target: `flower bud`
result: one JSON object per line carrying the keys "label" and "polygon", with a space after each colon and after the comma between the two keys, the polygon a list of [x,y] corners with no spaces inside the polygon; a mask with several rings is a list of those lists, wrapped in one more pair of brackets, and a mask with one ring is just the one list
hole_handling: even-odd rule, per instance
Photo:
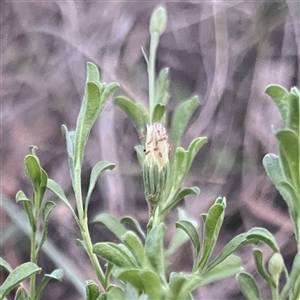
{"label": "flower bud", "polygon": [[280,253],[275,253],[270,259],[268,265],[268,267],[269,271],[273,278],[276,278],[282,271],[284,266],[284,262],[282,257]]}
{"label": "flower bud", "polygon": [[157,8],[152,14],[150,22],[150,34],[154,34],[155,33],[160,36],[165,30],[167,22],[167,18],[165,8],[161,6]]}
{"label": "flower bud", "polygon": [[146,156],[143,167],[143,175],[145,194],[146,199],[150,205],[156,206],[161,198],[166,182],[168,173],[169,159],[169,148],[168,137],[166,133],[166,130],[161,123],[156,123],[149,125],[147,125],[146,144],[145,150]]}

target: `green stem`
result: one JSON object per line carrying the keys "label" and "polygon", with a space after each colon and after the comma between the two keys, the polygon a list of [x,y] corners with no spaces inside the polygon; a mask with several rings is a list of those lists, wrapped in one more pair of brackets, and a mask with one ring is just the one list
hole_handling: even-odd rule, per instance
{"label": "green stem", "polygon": [[101,283],[104,289],[105,291],[107,287],[106,279],[105,281],[105,276],[100,265],[96,255],[93,252],[93,247],[90,236],[88,226],[88,222],[87,215],[85,218],[80,220],[80,222],[82,226],[81,233],[86,247],[86,251],[92,264],[97,276],[97,277]]}
{"label": "green stem", "polygon": [[[31,248],[30,261],[36,264],[37,262],[36,244],[36,230],[32,229],[31,236]],[[30,299],[34,300],[33,299],[35,298],[35,290],[36,280],[36,276],[35,274],[30,277]]]}
{"label": "green stem", "polygon": [[159,41],[159,37],[157,33],[153,33],[152,35],[151,33],[150,46],[150,50],[148,67],[149,87],[149,103],[150,119],[150,123],[152,123],[153,119],[153,112],[155,105],[155,75],[156,77],[155,70],[155,65],[157,48]]}
{"label": "green stem", "polygon": [[81,184],[81,167],[76,167],[75,170],[75,196],[79,219],[79,225],[81,232],[82,237],[85,244],[86,249],[85,249],[87,253],[98,278],[102,285],[105,290],[107,287],[105,281],[105,277],[98,260],[97,257],[93,252],[93,247],[90,236],[88,226],[88,222],[87,213],[84,212],[83,205],[82,193]]}
{"label": "green stem", "polygon": [[[33,206],[34,211],[33,213],[34,217],[33,224],[31,228],[31,240],[30,261],[33,263],[37,264],[38,256],[36,244],[37,244],[37,228],[38,224],[39,206],[40,200],[39,193],[38,193],[34,191],[33,196]],[[30,278],[30,298],[31,300],[35,299],[36,285],[36,274],[33,274]]]}

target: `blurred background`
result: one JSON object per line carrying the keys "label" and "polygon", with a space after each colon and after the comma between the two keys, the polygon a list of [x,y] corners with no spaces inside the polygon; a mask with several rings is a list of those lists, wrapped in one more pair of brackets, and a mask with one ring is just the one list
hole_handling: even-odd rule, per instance
{"label": "blurred background", "polygon": [[[266,86],[275,83],[289,89],[293,86],[299,86],[300,70],[300,5],[298,1],[208,1],[161,2],[167,9],[168,25],[159,45],[157,59],[157,71],[166,66],[170,68],[171,79],[169,109],[170,119],[177,104],[193,95],[199,95],[202,105],[195,113],[183,140],[184,148],[196,136],[207,136],[209,141],[197,155],[184,186],[198,185],[201,189],[200,197],[186,198],[182,205],[191,217],[200,221],[200,214],[206,212],[218,196],[226,196],[228,202],[225,219],[215,253],[236,235],[257,226],[264,226],[275,235],[288,265],[292,262],[296,249],[291,221],[285,203],[267,178],[261,162],[264,155],[270,152],[277,153],[276,141],[272,134],[271,125],[278,129],[283,124],[276,106],[264,93]],[[99,66],[102,81],[109,83],[116,80],[121,86],[119,93],[139,102],[147,103],[147,70],[140,46],[148,53],[149,41],[148,25],[151,13],[159,3],[155,1],[54,1],[1,1],[1,205],[1,255],[14,267],[29,260],[29,243],[22,206],[15,203],[14,198],[18,189],[30,194],[30,184],[25,175],[23,160],[31,144],[39,148],[37,154],[48,175],[63,187],[73,204],[65,144],[60,128],[64,123],[73,131],[84,90],[87,60]],[[107,160],[117,165],[114,171],[106,171],[100,179],[90,203],[90,218],[104,211],[116,216],[133,215],[146,227],[148,210],[144,199],[140,168],[133,147],[139,143],[139,136],[123,112],[109,101],[92,131],[86,150],[83,183],[86,190],[91,168],[98,160]],[[49,218],[49,242],[45,246],[39,262],[45,273],[50,273],[54,268],[63,267],[65,272],[63,283],[51,281],[42,299],[84,299],[84,280],[96,279],[84,251],[76,246],[75,240],[80,237],[76,224],[68,210],[60,201]],[[195,293],[195,299],[243,299],[237,288],[236,280],[232,278],[202,288]],[[172,261],[174,271],[190,270],[192,265],[192,249],[187,243]],[[251,245],[240,250],[246,269],[256,277]],[[112,240],[110,233],[103,228],[90,224],[93,242]],[[171,226],[165,241],[167,245],[177,217],[174,210],[166,220]],[[270,295],[260,277],[260,286],[266,299]],[[272,254],[268,248],[261,247],[268,257]],[[57,201],[49,192],[45,198]],[[1,272],[1,283],[8,274]]]}

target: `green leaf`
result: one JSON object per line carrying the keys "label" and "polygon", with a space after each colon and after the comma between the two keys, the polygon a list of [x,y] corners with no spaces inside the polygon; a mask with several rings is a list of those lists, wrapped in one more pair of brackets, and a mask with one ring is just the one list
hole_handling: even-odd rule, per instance
{"label": "green leaf", "polygon": [[20,286],[18,289],[14,298],[14,300],[29,300],[29,296],[28,296],[27,292],[24,287]]}
{"label": "green leaf", "polygon": [[47,234],[47,225],[49,216],[51,212],[56,205],[54,202],[50,201],[46,202],[43,208],[42,217],[43,215],[42,231],[42,235],[41,240],[38,247],[37,252],[38,253],[41,249],[46,240]]}
{"label": "green leaf", "polygon": [[238,256],[232,254],[232,255],[228,256],[227,258],[217,265],[212,269],[201,276],[202,280],[200,286],[203,286],[219,280],[221,280],[235,275],[243,270],[242,261]]}
{"label": "green leaf", "polygon": [[101,110],[103,109],[106,102],[107,102],[108,98],[112,96],[117,89],[119,89],[120,85],[118,83],[114,82],[109,84],[104,88],[104,89],[101,95]]}
{"label": "green leaf", "polygon": [[180,202],[183,198],[189,195],[193,195],[198,196],[200,193],[200,189],[197,187],[191,187],[189,188],[185,188],[178,192],[170,203],[167,204],[165,208],[161,211],[161,215],[164,215]]}
{"label": "green leaf", "polygon": [[186,220],[183,220],[176,222],[176,228],[179,228],[183,230],[188,235],[194,246],[194,248],[196,256],[197,257],[200,251],[200,242],[197,230],[194,225],[190,222]]}
{"label": "green leaf", "polygon": [[106,295],[107,295],[106,298],[108,300],[123,300],[124,298],[124,293],[121,288],[111,285],[108,289]]}
{"label": "green leaf", "polygon": [[47,186],[47,188],[53,192],[67,207],[71,212],[78,224],[79,222],[78,218],[75,213],[75,212],[72,207],[70,203],[66,197],[62,189],[54,180],[50,179],[48,179]]}
{"label": "green leaf", "polygon": [[[175,253],[177,249],[178,249],[189,240],[189,238],[187,234],[184,231],[180,230],[176,230],[175,234],[172,237],[169,247],[165,253],[166,257],[168,257],[174,253]],[[180,208],[177,208],[178,214],[178,219],[179,221],[184,220],[189,220],[197,229],[198,225],[198,223],[195,219],[194,221],[191,216],[187,215],[186,211]]]}
{"label": "green leaf", "polygon": [[[223,222],[225,206],[217,202],[219,200],[217,199],[215,204],[209,209],[207,217],[204,226],[204,233],[203,250],[201,259],[198,265],[198,270],[200,273],[206,264],[212,252],[216,242]],[[226,202],[225,198],[224,197],[223,200],[225,204]]]}
{"label": "green leaf", "polygon": [[95,81],[95,82],[100,80],[99,70],[98,69],[96,65],[90,62],[87,62],[87,82],[91,81]]}
{"label": "green leaf", "polygon": [[244,296],[249,300],[262,300],[261,296],[256,283],[251,275],[245,272],[240,272],[236,277],[240,289]]}
{"label": "green leaf", "polygon": [[70,172],[71,181],[72,181],[73,190],[75,191],[75,173],[74,169],[75,165],[75,143],[76,133],[75,131],[71,131],[69,132],[66,126],[67,125],[62,125],[61,130],[66,139],[67,150],[68,156],[68,160]]}
{"label": "green leaf", "polygon": [[122,240],[123,242],[131,252],[135,258],[140,267],[151,267],[151,265],[145,252],[142,243],[135,233],[131,231],[127,231],[123,237]]}
{"label": "green leaf", "polygon": [[300,277],[300,252],[298,253],[297,253],[294,259],[292,267],[289,278],[287,280],[285,285],[282,290],[280,295],[280,299],[286,299],[288,296],[291,290],[295,287],[295,283]]}
{"label": "green leaf", "polygon": [[134,268],[136,269],[130,268],[132,269],[116,269],[115,273],[116,277],[122,280],[131,284],[139,290],[142,291],[146,290],[145,289],[144,284],[142,278],[142,271],[143,270]]}
{"label": "green leaf", "polygon": [[136,129],[140,135],[143,135],[146,129],[146,124],[150,123],[149,122],[149,117],[147,113],[146,114],[146,110],[142,104],[137,104],[133,102],[128,98],[123,96],[120,96],[115,98],[114,103],[116,105],[124,111],[131,120]]}
{"label": "green leaf", "polygon": [[297,207],[300,207],[297,203],[297,197],[294,189],[290,183],[289,184],[285,176],[282,171],[279,158],[274,154],[267,154],[263,159],[263,164],[268,176],[284,199],[287,203],[291,211],[297,211]]}
{"label": "green leaf", "polygon": [[279,246],[278,245],[274,237],[267,229],[258,227],[255,227],[253,228],[247,232],[247,239],[251,240],[256,239],[266,244],[275,252],[280,252]]}
{"label": "green leaf", "polygon": [[258,249],[254,249],[253,252],[256,268],[259,274],[267,281],[269,285],[274,287],[275,289],[276,287],[276,285],[274,281],[267,271],[264,266],[263,258],[263,254],[262,251]]}
{"label": "green leaf", "polygon": [[300,96],[293,93],[290,93],[288,96],[288,103],[289,107],[288,114],[288,121],[286,124],[286,126],[294,132],[297,137],[299,137],[300,131],[299,121],[300,119],[300,103],[299,105],[300,100]]}
{"label": "green leaf", "polygon": [[274,101],[280,111],[281,115],[283,119],[286,124],[288,123],[288,108],[289,110],[287,99],[289,93],[288,92],[286,89],[279,85],[271,85],[266,88],[265,93],[271,97]]}
{"label": "green leaf", "polygon": [[165,109],[165,105],[157,104],[154,108],[153,112],[153,116],[152,121],[155,122],[161,122],[162,118],[164,117]]}
{"label": "green leaf", "polygon": [[33,230],[36,230],[36,221],[33,212],[32,201],[29,199],[27,197],[24,193],[23,191],[19,191],[16,195],[16,202],[22,201],[24,206],[25,211],[28,217],[30,225]]}
{"label": "green leaf", "polygon": [[284,172],[287,178],[292,184],[295,189],[299,188],[299,151],[298,138],[293,131],[289,130],[282,130],[277,132],[276,136],[279,141],[280,147],[280,158],[283,166]]}
{"label": "green leaf", "polygon": [[259,242],[263,242],[270,246],[271,249],[276,252],[279,252],[279,249],[275,239],[269,231],[263,228],[256,227],[250,230],[246,233],[240,234],[233,238],[222,250],[219,254],[206,268],[203,273],[204,274],[212,269],[219,264],[230,255],[240,247],[249,244],[258,244]]}
{"label": "green leaf", "polygon": [[92,280],[89,280],[85,282],[86,284],[86,300],[97,300],[98,296],[99,298],[100,293],[98,285]]}
{"label": "green leaf", "polygon": [[99,86],[94,82],[86,82],[86,88],[84,98],[79,115],[78,116],[76,128],[75,147],[75,166],[82,166],[84,148],[92,127],[96,119],[104,107],[100,100],[101,96]]}
{"label": "green leaf", "polygon": [[172,142],[175,149],[179,146],[181,142],[181,138],[192,115],[196,109],[200,104],[200,102],[197,96],[195,96],[190,99],[186,101],[181,103],[176,109],[173,115],[171,129],[172,127],[171,138]]}
{"label": "green leaf", "polygon": [[170,176],[167,184],[172,193],[171,192],[171,196],[175,190],[175,194],[176,193],[187,173],[188,172],[195,157],[198,152],[207,141],[207,137],[198,137],[191,142],[189,146],[188,150],[184,150],[181,146],[176,149],[175,155],[172,161],[175,160],[175,162],[171,163]]}
{"label": "green leaf", "polygon": [[31,181],[35,192],[37,193],[39,192],[42,181],[41,176],[41,168],[39,164],[38,160],[35,156],[31,155],[27,155],[24,160],[26,170],[27,174]]}
{"label": "green leaf", "polygon": [[38,300],[40,299],[43,293],[46,286],[51,279],[56,279],[54,280],[62,281],[63,275],[63,270],[61,269],[56,269],[50,274],[45,274],[45,275],[42,281],[37,290],[35,299]]}
{"label": "green leaf", "polygon": [[12,271],[8,276],[4,282],[0,287],[0,299],[2,299],[12,290],[20,283],[24,280],[28,278],[32,275],[35,274],[40,273],[41,269],[35,264],[31,262],[27,262],[19,266]]}
{"label": "green leaf", "polygon": [[91,195],[93,191],[99,176],[106,170],[110,170],[114,169],[115,165],[116,164],[112,164],[106,161],[99,161],[92,169],[90,179],[89,187],[88,192],[86,197],[85,210],[86,215],[87,213],[88,207]]}
{"label": "green leaf", "polygon": [[1,257],[0,258],[0,267],[4,268],[8,273],[11,273],[13,270],[9,263],[6,261]]}
{"label": "green leaf", "polygon": [[122,240],[122,237],[126,232],[127,231],[125,226],[121,224],[120,223],[116,218],[110,215],[105,213],[102,213],[98,215],[93,219],[93,223],[99,224],[103,224],[105,226],[111,231],[121,240]]}
{"label": "green leaf", "polygon": [[116,266],[125,268],[136,267],[135,263],[132,260],[126,252],[118,245],[112,243],[104,242],[102,243],[96,243],[93,247],[93,252],[104,259],[116,265]]}
{"label": "green leaf", "polygon": [[129,224],[134,226],[137,231],[139,232],[141,236],[145,239],[145,234],[137,220],[130,216],[127,216],[123,217],[120,221],[120,223],[126,225],[124,224]]}
{"label": "green leaf", "polygon": [[155,102],[156,104],[160,104],[166,106],[167,103],[169,98],[169,68],[165,68],[160,71],[156,84],[156,89]]}
{"label": "green leaf", "polygon": [[190,298],[189,294],[202,284],[201,283],[202,279],[198,276],[197,276],[190,274],[177,273],[173,273],[170,277],[170,282],[169,286],[171,291],[170,300],[185,299],[190,299]]}
{"label": "green leaf", "polygon": [[161,222],[158,226],[153,228],[147,236],[146,239],[145,243],[145,247],[144,247],[147,255],[153,267],[157,272],[159,274],[164,274],[164,249],[163,242],[164,236],[166,229],[165,225]]}
{"label": "green leaf", "polygon": [[138,300],[139,298],[139,293],[138,289],[137,289],[132,285],[129,283],[127,283],[125,289],[125,300]]}

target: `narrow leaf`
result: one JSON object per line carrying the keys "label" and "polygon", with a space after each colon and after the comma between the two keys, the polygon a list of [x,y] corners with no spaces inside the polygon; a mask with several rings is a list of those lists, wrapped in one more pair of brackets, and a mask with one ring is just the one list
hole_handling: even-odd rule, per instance
{"label": "narrow leaf", "polygon": [[156,83],[156,91],[155,102],[156,104],[160,104],[166,106],[169,96],[169,68],[165,68],[160,71],[157,82]]}
{"label": "narrow leaf", "polygon": [[181,229],[188,235],[194,246],[194,249],[196,254],[197,257],[200,251],[200,242],[197,230],[194,225],[190,222],[186,220],[183,220],[181,221],[176,222],[176,228],[180,228]]}
{"label": "narrow leaf", "polygon": [[121,240],[122,240],[122,237],[126,232],[127,231],[125,226],[121,224],[120,223],[116,218],[110,215],[105,213],[102,213],[98,215],[93,219],[93,223],[99,224],[103,224],[105,226],[111,231]]}
{"label": "narrow leaf", "polygon": [[4,282],[0,287],[0,299],[2,299],[12,290],[20,283],[24,280],[28,278],[32,275],[35,274],[40,273],[41,269],[35,264],[31,262],[27,262],[19,266],[12,271],[8,276]]}
{"label": "narrow leaf", "polygon": [[153,267],[159,274],[163,274],[164,272],[164,253],[163,240],[166,229],[165,225],[162,223],[155,227],[154,227],[146,237],[145,248],[146,253]]}
{"label": "narrow leaf", "polygon": [[100,293],[98,285],[92,280],[88,280],[87,282],[86,280],[86,300],[97,300],[98,296],[99,298]]}
{"label": "narrow leaf", "polygon": [[139,134],[143,134],[143,133],[146,129],[146,125],[148,122],[148,120],[146,120],[144,115],[145,114],[141,113],[141,109],[145,113],[147,112],[142,104],[137,104],[131,101],[130,99],[123,96],[120,96],[115,98],[114,103],[116,105],[124,111],[131,120],[132,122]]}
{"label": "narrow leaf", "polygon": [[157,104],[154,108],[153,112],[153,116],[152,121],[155,122],[161,122],[162,118],[164,117],[165,109],[165,105]]}
{"label": "narrow leaf", "polygon": [[47,186],[47,188],[53,192],[68,208],[71,212],[78,224],[78,219],[71,205],[65,195],[62,189],[54,180],[50,179],[48,179]]}
{"label": "narrow leaf", "polygon": [[115,244],[106,242],[107,243],[96,243],[93,247],[93,252],[104,259],[112,263],[121,268],[125,268],[136,267],[135,263],[134,263],[125,251],[119,246]]}
{"label": "narrow leaf", "polygon": [[42,214],[43,218],[42,229],[42,235],[37,252],[39,252],[41,249],[46,240],[47,234],[47,225],[49,216],[51,212],[56,205],[54,202],[50,201],[47,201],[49,202],[46,202],[43,208],[43,212]]}
{"label": "narrow leaf", "polygon": [[41,169],[38,160],[35,156],[31,155],[27,155],[24,160],[26,171],[31,181],[35,192],[38,193],[40,188],[41,182]]}
{"label": "narrow leaf", "polygon": [[114,169],[115,165],[116,164],[112,164],[106,161],[99,161],[92,169],[90,179],[89,187],[88,192],[86,198],[85,211],[87,215],[87,213],[88,207],[91,195],[93,191],[99,176],[106,170],[110,170]]}
{"label": "narrow leaf", "polygon": [[142,243],[135,233],[131,231],[127,231],[123,237],[123,239],[122,237],[123,242],[131,252],[135,258],[138,263],[140,267],[151,267],[151,265],[146,254]]}
{"label": "narrow leaf", "polygon": [[219,280],[221,280],[229,277],[234,276],[240,272],[243,271],[242,260],[237,256],[232,254],[208,272],[207,272],[201,276],[202,280],[200,286],[203,286]]}
{"label": "narrow leaf", "polygon": [[191,98],[191,99],[181,103],[176,109],[173,116],[172,123],[172,127],[171,125],[172,130],[171,137],[173,145],[175,149],[179,146],[181,142],[181,138],[192,115],[196,109],[200,104],[199,100],[197,96],[195,96]]}
{"label": "narrow leaf", "polygon": [[99,81],[100,79],[99,71],[96,65],[90,62],[88,62],[87,65],[87,81]]}
{"label": "narrow leaf", "polygon": [[256,283],[251,275],[245,272],[241,272],[236,276],[238,283],[239,287],[241,291],[248,300],[262,300],[261,296]]}
{"label": "narrow leaf", "polygon": [[66,139],[67,150],[68,156],[68,160],[70,172],[71,181],[72,181],[73,190],[75,191],[75,173],[74,169],[75,163],[75,140],[76,136],[75,131],[68,131],[66,125],[62,125],[61,130]]}
{"label": "narrow leaf", "polygon": [[8,273],[11,273],[13,270],[9,263],[6,261],[1,257],[0,258],[0,267],[4,268]]}
{"label": "narrow leaf", "polygon": [[120,220],[120,223],[124,225],[126,224],[129,224],[135,227],[135,229],[139,232],[141,236],[145,239],[145,234],[137,220],[130,216],[126,216],[124,217]]}
{"label": "narrow leaf", "polygon": [[257,249],[254,249],[253,252],[256,268],[260,275],[267,281],[269,285],[274,287],[275,289],[276,287],[276,285],[274,281],[267,271],[264,266],[263,258],[263,254],[261,250]]}
{"label": "narrow leaf", "polygon": [[216,242],[223,222],[224,214],[224,206],[218,203],[216,203],[209,209],[206,221],[204,225],[204,232],[203,251],[201,259],[198,265],[198,271],[202,272],[201,271],[204,267],[208,260],[211,254]]}
{"label": "narrow leaf", "polygon": [[289,93],[288,92],[286,89],[279,85],[271,85],[266,88],[265,93],[271,97],[279,109],[282,117],[285,123],[287,124],[288,119],[288,105],[287,98]]}

